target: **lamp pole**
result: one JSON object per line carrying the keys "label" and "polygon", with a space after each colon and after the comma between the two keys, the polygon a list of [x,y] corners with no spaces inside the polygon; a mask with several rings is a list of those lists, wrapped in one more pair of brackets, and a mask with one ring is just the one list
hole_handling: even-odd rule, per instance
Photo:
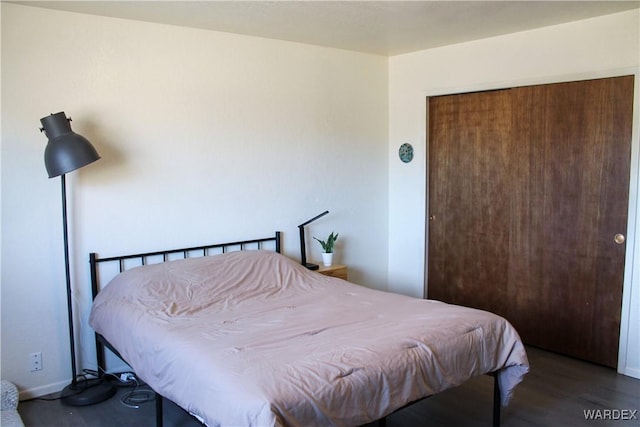
{"label": "lamp pole", "polygon": [[72,293],[70,273],[70,260],[69,253],[68,232],[67,209],[66,184],[66,175],[62,173],[61,178],[62,202],[63,234],[64,246],[65,269],[67,300],[67,304],[70,345],[71,363],[72,381],[71,385],[75,387],[77,384],[77,371],[76,371],[74,327],[72,304]]}

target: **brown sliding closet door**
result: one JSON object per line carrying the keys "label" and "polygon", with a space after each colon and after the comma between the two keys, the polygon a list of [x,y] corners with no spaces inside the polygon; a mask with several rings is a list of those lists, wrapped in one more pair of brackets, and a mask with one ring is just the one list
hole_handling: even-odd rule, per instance
{"label": "brown sliding closet door", "polygon": [[503,315],[515,325],[526,343],[610,366],[616,366],[618,345],[625,247],[619,240],[626,234],[632,118],[633,76],[535,86],[488,92],[436,97],[429,99],[429,248],[428,297],[484,309]]}

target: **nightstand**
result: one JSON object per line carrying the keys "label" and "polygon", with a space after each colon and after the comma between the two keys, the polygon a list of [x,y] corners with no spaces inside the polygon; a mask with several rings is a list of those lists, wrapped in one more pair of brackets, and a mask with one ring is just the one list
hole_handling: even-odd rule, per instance
{"label": "nightstand", "polygon": [[347,280],[347,266],[343,265],[336,264],[331,266],[326,266],[320,265],[319,269],[315,271],[321,274],[342,279]]}

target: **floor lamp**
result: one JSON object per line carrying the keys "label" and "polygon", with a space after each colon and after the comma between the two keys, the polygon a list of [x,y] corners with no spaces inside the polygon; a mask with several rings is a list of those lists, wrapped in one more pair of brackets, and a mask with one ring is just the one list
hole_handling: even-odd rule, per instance
{"label": "floor lamp", "polygon": [[73,406],[83,406],[101,402],[113,396],[116,391],[115,387],[99,378],[95,379],[78,381],[76,368],[71,286],[67,221],[66,190],[65,174],[85,166],[101,158],[95,149],[87,139],[71,131],[70,121],[62,111],[48,116],[41,119],[42,128],[40,130],[49,138],[45,151],[45,166],[50,178],[61,176],[63,229],[68,318],[72,374],[72,382],[64,388],[61,394],[62,403]]}

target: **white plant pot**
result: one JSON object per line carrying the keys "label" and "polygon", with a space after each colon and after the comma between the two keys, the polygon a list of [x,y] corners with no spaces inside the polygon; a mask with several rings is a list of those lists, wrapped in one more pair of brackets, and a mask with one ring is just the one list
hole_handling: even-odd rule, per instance
{"label": "white plant pot", "polygon": [[324,266],[331,266],[333,261],[333,253],[324,253],[323,251],[322,255],[323,263]]}

